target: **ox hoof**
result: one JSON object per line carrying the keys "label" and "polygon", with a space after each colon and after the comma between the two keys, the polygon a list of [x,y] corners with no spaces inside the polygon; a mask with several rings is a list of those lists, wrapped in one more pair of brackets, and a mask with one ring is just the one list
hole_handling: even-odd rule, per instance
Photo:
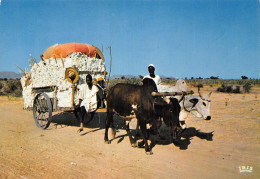
{"label": "ox hoof", "polygon": [[137,145],[136,143],[132,143],[131,145],[134,149],[135,147],[136,149]]}
{"label": "ox hoof", "polygon": [[80,128],[78,131],[78,133],[82,132],[83,130],[83,128]]}
{"label": "ox hoof", "polygon": [[140,148],[144,146],[144,142],[142,140],[140,143],[139,141],[137,147]]}
{"label": "ox hoof", "polygon": [[147,150],[146,155],[153,155],[153,152],[152,151],[148,151]]}
{"label": "ox hoof", "polygon": [[111,142],[109,141],[104,141],[105,144],[111,144]]}

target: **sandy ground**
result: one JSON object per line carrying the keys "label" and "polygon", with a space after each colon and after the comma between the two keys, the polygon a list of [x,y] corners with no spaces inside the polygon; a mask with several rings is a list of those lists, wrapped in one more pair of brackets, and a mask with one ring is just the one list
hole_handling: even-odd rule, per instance
{"label": "sandy ground", "polygon": [[[260,88],[254,88],[253,93],[247,94],[226,94],[213,92],[212,96],[211,113],[212,117],[212,121],[205,121],[194,117],[190,115],[187,121],[188,128],[183,135],[180,145],[177,146],[167,140],[161,141],[159,139],[153,149],[154,155],[146,155],[143,148],[131,148],[129,140],[123,127],[123,123],[117,117],[116,124],[118,130],[116,139],[109,144],[104,144],[104,131],[105,113],[96,114],[94,120],[90,123],[86,125],[82,134],[77,133],[79,123],[72,113],[65,113],[55,114],[53,122],[47,130],[42,130],[36,127],[33,118],[32,111],[27,111],[22,109],[23,103],[23,98],[14,98],[0,97],[0,178],[255,178],[260,178],[260,158],[259,154],[260,150],[260,129],[259,125],[260,119]],[[248,166],[253,167],[251,173],[240,173],[239,167]],[[203,87],[204,92],[213,89],[209,87]],[[165,131],[162,127],[161,132]],[[134,126],[134,120],[131,125]]]}

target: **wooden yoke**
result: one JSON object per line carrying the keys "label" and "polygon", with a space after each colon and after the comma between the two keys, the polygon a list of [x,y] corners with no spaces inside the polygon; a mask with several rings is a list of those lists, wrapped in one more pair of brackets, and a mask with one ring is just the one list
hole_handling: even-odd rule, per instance
{"label": "wooden yoke", "polygon": [[160,92],[162,93],[158,92],[152,92],[151,95],[155,97],[161,96],[161,97],[165,96],[169,96],[184,95],[193,94],[195,93],[191,90],[192,91],[182,92]]}

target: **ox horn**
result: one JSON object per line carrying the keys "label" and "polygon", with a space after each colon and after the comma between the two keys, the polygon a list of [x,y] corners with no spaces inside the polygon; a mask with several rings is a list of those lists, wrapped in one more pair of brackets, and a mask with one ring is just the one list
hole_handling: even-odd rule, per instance
{"label": "ox horn", "polygon": [[198,91],[199,95],[202,100],[206,100],[202,95],[200,91],[200,87],[198,87]]}
{"label": "ox horn", "polygon": [[158,92],[152,92],[151,95],[155,97],[169,96],[184,95],[193,94],[195,93],[191,90],[192,91],[182,92],[160,92],[162,93]]}
{"label": "ox horn", "polygon": [[[202,100],[209,101],[210,102],[212,100],[206,99],[202,96],[202,95],[200,91],[200,87],[198,87],[198,91],[199,95]],[[208,98],[209,98],[212,92],[213,91],[211,91],[208,96]]]}

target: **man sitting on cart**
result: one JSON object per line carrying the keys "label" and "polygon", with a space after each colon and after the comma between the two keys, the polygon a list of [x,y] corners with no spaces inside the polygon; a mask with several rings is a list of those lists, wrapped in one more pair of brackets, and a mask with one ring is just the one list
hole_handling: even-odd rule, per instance
{"label": "man sitting on cart", "polygon": [[104,101],[106,98],[106,89],[104,79],[102,77],[98,77],[100,78],[97,78],[97,85],[95,85],[99,88],[99,92],[97,94],[98,97],[97,102],[98,108],[105,108],[105,104]]}
{"label": "man sitting on cart", "polygon": [[86,114],[90,113],[91,115],[90,121],[93,119],[95,111],[97,110],[97,94],[99,90],[97,86],[92,84],[92,77],[89,73],[86,77],[86,84],[84,84],[80,87],[79,91],[79,95],[80,113],[81,114],[80,117],[80,127],[79,132],[83,131],[83,126],[84,118],[85,114]]}

